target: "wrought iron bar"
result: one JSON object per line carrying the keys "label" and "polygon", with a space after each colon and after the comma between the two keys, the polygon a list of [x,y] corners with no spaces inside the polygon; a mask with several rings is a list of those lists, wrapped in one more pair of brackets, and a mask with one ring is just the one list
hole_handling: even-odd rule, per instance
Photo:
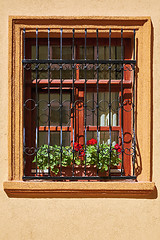
{"label": "wrought iron bar", "polygon": [[[87,94],[86,87],[87,83],[86,85],[87,81],[87,76],[86,63],[85,65],[84,73],[85,77],[85,81],[84,94],[84,117],[85,133],[85,177],[86,175],[86,152],[87,136],[86,124],[87,118]],[[87,51],[86,47],[87,35],[87,29],[85,29],[85,61],[87,58]]]}
{"label": "wrought iron bar", "polygon": [[[60,151],[61,155],[60,164],[60,175],[62,175],[62,156],[63,152],[62,145],[62,106],[63,108],[62,101],[62,65],[60,65],[60,128],[61,126],[60,135]],[[62,28],[60,31],[60,60],[62,60]]]}
{"label": "wrought iron bar", "polygon": [[[24,177],[26,175],[25,171],[26,165],[26,160],[25,151],[26,145],[25,132],[26,134],[25,129],[25,83],[26,85],[25,80],[25,65],[23,65],[23,173]],[[25,58],[25,35],[26,31],[24,27],[23,32],[23,44],[24,60]]]}
{"label": "wrought iron bar", "polygon": [[63,181],[68,180],[74,181],[77,180],[109,180],[113,179],[116,180],[125,179],[123,180],[127,179],[131,179],[135,180],[136,178],[136,176],[106,176],[102,177],[98,176],[82,176],[84,177],[76,176],[58,176],[54,177],[50,176],[51,177],[47,176],[26,176],[22,178],[24,179],[23,180],[43,179],[46,180],[59,180]]}
{"label": "wrought iron bar", "polygon": [[[36,177],[37,175],[37,157],[38,147],[38,143],[39,137],[38,139],[39,133],[38,114],[38,106],[39,108],[38,103],[38,66],[36,63],[36,105],[35,103],[36,107],[36,143],[35,141],[36,149]],[[40,59],[39,58],[38,43],[38,27],[36,30],[36,60]]]}
{"label": "wrought iron bar", "polygon": [[[110,144],[110,151],[109,166],[109,177],[111,174],[111,162],[112,146],[111,131],[111,65],[109,65],[109,128]],[[109,29],[109,58],[111,61],[111,29]]]}
{"label": "wrought iron bar", "polygon": [[[136,143],[135,134],[135,66],[136,62],[135,57],[135,29],[134,32],[133,42],[134,40],[133,49],[133,60],[124,60],[123,33],[123,29],[121,29],[121,59],[117,59],[117,47],[115,47],[115,59],[111,59],[111,29],[109,29],[109,59],[99,60],[99,44],[98,29],[96,30],[97,48],[97,58],[93,60],[87,59],[87,29],[85,29],[85,47],[84,51],[85,55],[84,59],[75,59],[74,53],[75,37],[75,29],[72,29],[73,33],[72,44],[72,59],[68,60],[62,59],[62,29],[60,29],[60,59],[51,59],[50,54],[50,30],[48,27],[48,59],[39,60],[39,48],[38,29],[36,29],[36,59],[26,59],[25,54],[25,29],[23,29],[24,58],[22,61],[24,72],[23,100],[24,104],[24,110],[23,115],[24,119],[23,124],[23,145],[24,167],[24,180],[31,179],[39,179],[64,180],[92,180],[99,179],[97,180],[118,179],[136,179],[135,172]],[[51,131],[50,127],[51,123],[51,85],[51,64],[58,64],[60,67],[60,77],[59,100],[60,106],[59,110],[60,122],[60,176],[50,177],[50,168],[48,168],[48,175],[39,176],[37,168],[37,154],[39,147],[39,124],[38,120],[39,112],[38,77],[40,64],[45,64],[49,67],[44,70],[48,72],[48,134],[48,164],[50,167],[50,155],[51,135]],[[25,136],[26,132],[25,127],[25,110],[26,106],[25,95],[25,73],[27,69],[27,64],[35,64],[36,78],[35,94],[36,128],[35,146],[36,168],[36,176],[26,176],[25,170],[26,164],[26,158],[25,154],[26,142]],[[98,176],[99,168],[98,169],[100,148],[99,121],[99,73],[101,64],[108,64],[109,68],[109,127],[110,149],[109,172],[109,176],[103,177]],[[87,66],[91,64],[96,65],[96,72],[97,78],[96,83],[97,101],[96,105],[97,121],[97,125],[95,129],[97,133],[97,158],[98,156],[97,172],[96,176],[87,176],[86,172],[87,158],[86,160],[87,140]],[[63,87],[62,89],[63,84],[62,73],[64,64],[70,64],[72,67],[72,113],[73,119],[72,123],[73,143],[73,147],[72,151],[73,155],[73,159],[72,176],[62,176],[63,138],[63,133],[62,129],[63,125],[62,121],[63,101]],[[77,64],[83,64],[85,81],[84,84],[84,142],[85,154],[84,158],[85,166],[85,176],[81,177],[75,176],[75,151],[74,147],[75,143],[75,92],[74,88],[75,86],[75,68]],[[112,176],[111,164],[112,144],[112,121],[111,116],[112,112],[112,98],[111,94],[112,82],[112,68],[115,63],[116,67],[114,71],[116,71],[116,80],[118,77],[117,64],[121,65],[121,74],[120,89],[121,99],[119,103],[121,111],[121,122],[122,150],[121,154],[122,158],[121,170],[120,171],[121,176]],[[124,176],[124,115],[124,105],[123,101],[124,85],[123,81],[124,75],[124,64],[130,64],[133,70],[133,92],[132,90],[133,97],[133,101],[132,105],[133,115],[132,117],[133,121],[132,125],[133,131],[133,140],[132,145],[133,151],[132,158],[133,172],[133,176]],[[94,116],[95,112],[94,105],[94,92],[92,96],[93,98],[93,110],[92,114],[93,124],[94,126]]]}
{"label": "wrought iron bar", "polygon": [[92,94],[92,125],[94,126],[95,123],[94,118],[95,111],[94,106],[94,91]]}
{"label": "wrought iron bar", "polygon": [[[97,159],[98,157],[97,166],[97,175],[98,177],[99,167],[99,151],[100,153],[99,144],[99,129],[98,131],[99,127],[99,84],[98,86],[99,82],[99,68],[97,65],[97,102],[96,106],[97,110]],[[99,60],[99,52],[98,37],[98,29],[96,30],[97,38],[97,60]]]}
{"label": "wrought iron bar", "polygon": [[[51,108],[50,103],[50,64],[48,64],[48,175],[50,175],[50,106]],[[48,60],[50,60],[50,30],[48,27]]]}
{"label": "wrought iron bar", "polygon": [[61,59],[57,60],[59,59],[53,59],[47,60],[49,59],[43,60],[27,59],[23,59],[22,62],[24,64],[49,64],[47,63],[54,64],[135,64],[136,62],[136,60],[120,60],[116,59],[112,60],[113,59],[109,60],[110,59],[106,60],[95,60],[81,59],[69,60]]}
{"label": "wrought iron bar", "polygon": [[[73,163],[72,176],[74,176],[74,163],[75,165],[74,158],[75,157],[74,154],[75,156],[74,151],[75,151],[74,148],[75,137],[74,134],[75,136],[74,129],[75,113],[75,105],[74,90],[75,92],[74,87],[74,69],[75,67],[73,63],[72,68],[72,81],[73,79],[72,86],[72,107],[73,121],[72,126],[73,124],[73,130],[72,128],[73,134]],[[74,60],[74,37],[75,31],[73,28],[73,32],[72,47],[72,60]]]}
{"label": "wrought iron bar", "polygon": [[[124,140],[123,125],[123,62],[121,65],[121,128],[122,144],[122,152],[121,150],[122,157],[121,172],[121,177],[123,173],[124,154]],[[123,48],[123,29],[121,29],[121,58],[122,62],[124,58],[123,51],[124,51]]]}
{"label": "wrought iron bar", "polygon": [[[132,106],[133,112],[133,156],[132,160],[133,166],[133,177],[135,174],[135,166],[136,150],[136,143],[135,128],[135,64],[133,67],[133,102]],[[134,34],[133,41],[133,59],[135,62],[135,30],[134,28],[133,33]]]}
{"label": "wrought iron bar", "polygon": [[[115,64],[115,78],[117,81],[118,77],[117,64]],[[115,59],[117,59],[117,46],[115,46]]]}

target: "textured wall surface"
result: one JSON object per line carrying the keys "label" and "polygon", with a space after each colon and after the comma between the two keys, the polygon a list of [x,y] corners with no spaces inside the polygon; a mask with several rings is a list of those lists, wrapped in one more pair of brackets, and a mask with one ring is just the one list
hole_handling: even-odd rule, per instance
{"label": "textured wall surface", "polygon": [[[160,74],[159,67],[160,45],[160,2],[157,0],[137,0],[133,1],[121,0],[90,0],[86,1],[70,0],[50,0],[45,1],[39,0],[35,1],[31,0],[26,1],[22,0],[0,0],[0,41],[1,45],[0,50],[0,143],[0,239],[3,240],[13,239],[18,240],[47,239],[68,240],[76,239],[87,240],[120,239],[156,240],[160,239],[160,200],[159,196],[160,182],[160,158],[159,154],[160,136]],[[153,180],[156,184],[157,190],[157,197],[152,199],[138,198],[59,198],[42,199],[22,198],[9,198],[3,190],[3,182],[7,180],[8,176],[8,144],[7,140],[8,128],[7,124],[8,118],[8,35],[8,15],[43,16],[43,15],[50,16],[150,16],[153,24],[153,123]]]}

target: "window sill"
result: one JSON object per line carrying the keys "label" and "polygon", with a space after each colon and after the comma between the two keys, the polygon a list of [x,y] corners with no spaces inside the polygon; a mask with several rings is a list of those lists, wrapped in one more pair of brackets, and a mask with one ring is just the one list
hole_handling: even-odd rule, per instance
{"label": "window sill", "polygon": [[38,182],[30,181],[26,182],[20,181],[7,181],[3,183],[4,189],[8,197],[14,197],[45,198],[51,197],[74,198],[84,198],[95,197],[95,198],[99,197],[103,198],[107,197],[136,198],[156,198],[157,194],[155,184],[154,182],[128,182],[124,181],[118,182],[47,182]]}

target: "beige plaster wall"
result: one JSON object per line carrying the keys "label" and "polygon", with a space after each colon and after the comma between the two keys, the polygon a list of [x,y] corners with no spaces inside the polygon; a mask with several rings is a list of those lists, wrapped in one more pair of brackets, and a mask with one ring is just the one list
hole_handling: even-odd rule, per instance
{"label": "beige plaster wall", "polygon": [[[0,0],[0,92],[0,240],[5,240],[12,239],[16,240],[49,239],[63,240],[74,239],[92,240],[114,239],[119,240],[123,239],[160,240],[160,200],[159,196],[160,182],[160,161],[159,156],[160,134],[160,80],[159,61],[160,51],[160,4],[159,0],[136,0],[132,1],[124,0],[90,0],[86,1],[70,0],[42,0],[37,1],[29,0]],[[16,199],[8,197],[3,190],[3,181],[6,181],[8,177],[8,145],[7,141],[8,127],[7,129],[8,114],[7,110],[8,106],[8,99],[7,95],[8,91],[8,15],[59,16],[150,16],[153,24],[154,41],[153,46],[153,181],[155,181],[157,189],[157,197],[152,199],[138,198],[62,198],[39,199],[23,198]]]}

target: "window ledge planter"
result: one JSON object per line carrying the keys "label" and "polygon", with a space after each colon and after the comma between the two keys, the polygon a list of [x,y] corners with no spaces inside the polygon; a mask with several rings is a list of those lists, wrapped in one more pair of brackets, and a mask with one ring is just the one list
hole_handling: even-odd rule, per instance
{"label": "window ledge planter", "polygon": [[[121,147],[117,144],[114,146],[110,146],[105,143],[97,145],[97,141],[94,139],[90,139],[87,143],[86,147],[79,144],[75,142],[73,149],[71,146],[62,147],[55,145],[54,146],[42,145],[35,156],[33,161],[36,165],[38,170],[36,176],[42,175],[46,175],[50,172],[52,176],[89,176],[108,176],[109,172],[109,168],[113,168],[118,166],[121,161],[119,157],[121,153]],[[43,174],[44,170],[47,173]],[[38,175],[38,172],[43,173]]]}

